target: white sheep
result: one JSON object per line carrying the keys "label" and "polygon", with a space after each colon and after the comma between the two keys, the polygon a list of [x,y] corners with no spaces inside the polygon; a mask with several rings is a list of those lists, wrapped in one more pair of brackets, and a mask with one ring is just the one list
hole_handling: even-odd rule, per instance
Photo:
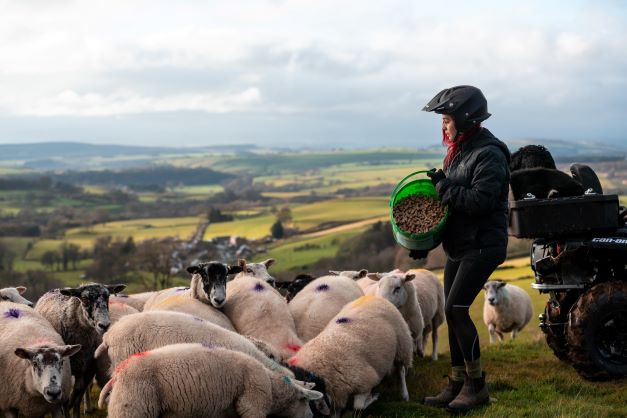
{"label": "white sheep", "polygon": [[126,358],[136,353],[150,350],[170,344],[183,343],[200,343],[219,346],[243,352],[254,357],[268,367],[280,367],[257,348],[253,342],[235,332],[227,330],[210,322],[184,313],[161,311],[145,311],[141,313],[128,315],[120,318],[103,337],[103,341],[94,354],[97,360],[108,354],[112,367],[116,366]]}
{"label": "white sheep", "polygon": [[71,376],[70,365],[66,358],[80,351],[81,345],[66,345],[61,337],[46,319],[27,306],[10,302],[0,302],[0,374],[0,409],[7,418],[28,417],[42,417],[49,412],[56,418],[62,416],[61,404],[69,399],[71,390]]}
{"label": "white sheep", "polygon": [[156,292],[145,304],[143,311],[170,311],[186,313],[203,319],[209,321],[226,329],[234,331],[235,329],[228,317],[220,310],[207,303],[201,301],[194,297],[194,294],[191,289],[179,287]]}
{"label": "white sheep", "polygon": [[231,321],[236,330],[242,335],[254,337],[271,345],[280,353],[282,360],[286,360],[298,350],[303,343],[297,335],[294,321],[287,303],[280,293],[265,281],[251,276],[241,276],[227,283],[227,299],[223,311]]}
{"label": "white sheep", "polygon": [[383,298],[387,300],[397,307],[408,325],[414,341],[414,347],[418,354],[424,356],[423,345],[423,341],[424,321],[422,311],[417,298],[416,289],[412,283],[416,275],[412,273],[391,272],[380,275],[375,283],[367,288],[366,294],[372,295]]}
{"label": "white sheep", "polygon": [[26,287],[22,286],[15,287],[9,287],[0,289],[0,301],[7,301],[26,305],[30,307],[34,306],[33,302],[30,301],[21,296],[27,289]]}
{"label": "white sheep", "polygon": [[56,289],[45,294],[37,301],[35,310],[50,322],[66,343],[71,344],[81,344],[82,348],[79,354],[71,357],[71,370],[75,380],[71,396],[64,406],[67,410],[74,409],[73,413],[76,418],[80,418],[80,403],[86,390],[95,376],[96,368],[94,352],[99,344],[101,336],[110,326],[110,321],[108,309],[108,299],[110,294],[120,292],[124,289],[126,285],[112,285],[88,284],[75,288]]}
{"label": "white sheep", "polygon": [[325,276],[315,279],[307,285],[290,301],[288,305],[296,326],[297,335],[305,342],[310,340],[320,333],[332,318],[348,303],[364,295],[353,279],[342,275],[336,276]]}
{"label": "white sheep", "polygon": [[440,281],[436,275],[430,271],[425,269],[410,269],[405,273],[417,276],[411,282],[416,289],[416,296],[421,309],[424,323],[423,338],[423,348],[426,348],[429,335],[431,333],[432,343],[432,351],[431,356],[432,360],[438,360],[438,329],[445,321],[445,300],[443,287]]}
{"label": "white sheep", "polygon": [[487,281],[484,286],[485,294],[483,317],[484,322],[488,328],[490,336],[490,343],[495,343],[498,335],[499,340],[503,341],[503,333],[512,332],[512,340],[522,330],[531,319],[533,310],[531,298],[526,291],[519,287],[499,280]]}
{"label": "white sheep", "polygon": [[110,392],[108,414],[109,418],[196,417],[223,417],[233,413],[242,418],[264,418],[271,415],[312,418],[309,401],[322,398],[322,394],[295,383],[291,377],[267,369],[255,359],[243,353],[199,344],[176,344],[134,355],[118,367],[114,377],[101,392],[99,405],[103,406]]}
{"label": "white sheep", "polygon": [[271,258],[266,260],[259,263],[247,263],[245,259],[239,259],[238,263],[242,270],[233,277],[234,279],[238,277],[245,276],[252,276],[260,279],[265,281],[271,285],[271,286],[276,287],[276,281],[274,277],[269,274],[268,269],[275,263],[275,259]]}
{"label": "white sheep", "polygon": [[362,410],[377,399],[379,395],[372,395],[371,391],[386,375],[391,373],[396,365],[400,375],[402,400],[409,400],[405,377],[407,369],[412,367],[413,355],[413,345],[409,328],[397,308],[385,299],[367,295],[347,304],[330,322],[320,334],[308,342],[288,361],[298,379],[313,375],[321,379],[325,383],[316,386],[321,391],[323,386],[337,418],[354,395],[353,409]]}
{"label": "white sheep", "polygon": [[150,292],[146,292],[135,294],[128,295],[120,294],[110,297],[110,301],[124,303],[132,307],[138,311],[142,311],[144,307],[145,302],[156,292],[152,291]]}

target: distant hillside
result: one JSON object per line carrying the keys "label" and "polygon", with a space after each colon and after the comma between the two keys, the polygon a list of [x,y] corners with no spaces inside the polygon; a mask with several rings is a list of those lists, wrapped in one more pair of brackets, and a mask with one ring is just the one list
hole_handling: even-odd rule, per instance
{"label": "distant hillside", "polygon": [[583,162],[611,161],[624,160],[627,153],[627,147],[619,145],[609,144],[592,141],[572,141],[545,139],[511,139],[505,141],[512,152],[514,152],[522,146],[532,144],[538,144],[543,145],[549,150],[556,160],[556,162],[570,162],[574,161]]}

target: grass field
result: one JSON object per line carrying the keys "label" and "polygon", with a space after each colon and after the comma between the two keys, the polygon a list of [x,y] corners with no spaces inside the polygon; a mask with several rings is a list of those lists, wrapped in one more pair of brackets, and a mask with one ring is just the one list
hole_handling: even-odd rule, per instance
{"label": "grass field", "polygon": [[[353,199],[339,199],[319,202],[303,205],[295,205],[291,207],[291,211],[293,219],[293,226],[301,230],[305,230],[331,222],[345,222],[356,221],[385,215],[387,211],[387,198],[355,198]],[[277,220],[271,212],[266,212],[254,217],[231,221],[211,224],[206,230],[204,239],[209,239],[218,236],[227,236],[234,235],[256,239],[269,235],[271,226]]]}

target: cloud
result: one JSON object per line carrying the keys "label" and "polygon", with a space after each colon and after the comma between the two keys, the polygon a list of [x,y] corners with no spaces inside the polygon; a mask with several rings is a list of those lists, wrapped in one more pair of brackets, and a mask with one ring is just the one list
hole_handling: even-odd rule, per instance
{"label": "cloud", "polygon": [[238,93],[210,94],[186,94],[161,97],[151,97],[138,95],[132,92],[121,91],[106,95],[95,93],[80,94],[70,90],[62,92],[54,97],[44,98],[34,103],[26,103],[21,107],[15,110],[15,114],[21,116],[78,116],[111,116],[146,113],[177,112],[185,111],[215,113],[241,112],[251,109],[262,101],[259,89],[254,86]]}

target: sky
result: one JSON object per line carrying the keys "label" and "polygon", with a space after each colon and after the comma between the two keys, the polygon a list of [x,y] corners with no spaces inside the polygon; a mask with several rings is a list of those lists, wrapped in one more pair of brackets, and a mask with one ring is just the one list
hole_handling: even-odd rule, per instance
{"label": "sky", "polygon": [[419,110],[441,89],[467,83],[482,88],[493,116],[483,124],[504,140],[526,138],[598,141],[619,144],[627,142],[627,3],[620,1],[499,1],[337,0],[164,1],[160,0],[0,0],[0,143],[23,143],[57,141],[179,147],[248,143],[264,146],[315,147],[427,146],[441,143],[439,117]]}

